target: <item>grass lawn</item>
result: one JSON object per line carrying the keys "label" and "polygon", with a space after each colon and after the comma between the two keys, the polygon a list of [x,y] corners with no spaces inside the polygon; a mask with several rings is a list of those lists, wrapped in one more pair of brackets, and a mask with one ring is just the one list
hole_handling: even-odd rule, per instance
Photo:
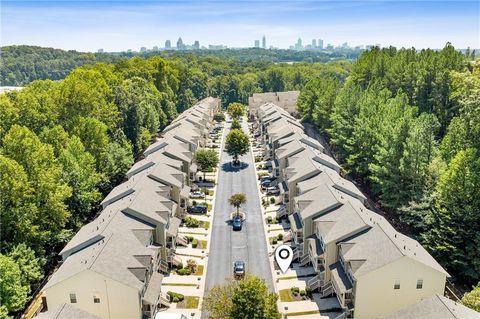
{"label": "grass lawn", "polygon": [[[207,242],[208,244],[207,240],[199,240],[198,242],[200,247],[202,248],[200,249],[206,249],[207,247]],[[198,249],[198,246],[197,247]]]}
{"label": "grass lawn", "polygon": [[292,294],[291,289],[284,289],[279,291],[280,300],[283,302],[299,301],[303,300],[307,300],[310,299],[306,296],[302,296],[299,294],[296,295]]}
{"label": "grass lawn", "polygon": [[204,266],[202,265],[198,265],[196,268],[196,272],[192,275],[198,276],[202,276],[204,271]]}
{"label": "grass lawn", "polygon": [[181,283],[162,283],[162,286],[194,286],[194,287],[198,286],[197,284]]}
{"label": "grass lawn", "polygon": [[211,211],[212,209],[212,204],[208,203],[207,206],[207,211]]}
{"label": "grass lawn", "polygon": [[311,275],[306,275],[290,276],[282,277],[278,277],[278,280],[287,280],[301,278],[306,278],[315,276],[315,274],[309,274]]}
{"label": "grass lawn", "polygon": [[205,228],[207,230],[209,229],[210,225],[210,221],[202,221],[201,223],[204,229]]}
{"label": "grass lawn", "polygon": [[199,297],[191,296],[185,296],[183,301],[177,304],[177,309],[197,309],[199,304]]}
{"label": "grass lawn", "polygon": [[311,310],[311,311],[298,312],[290,313],[287,314],[288,317],[293,316],[297,316],[313,314],[320,314],[320,312],[315,310]]}
{"label": "grass lawn", "polygon": [[293,301],[292,296],[290,292],[290,289],[283,289],[279,291],[279,295],[280,301],[285,302],[289,302]]}
{"label": "grass lawn", "polygon": [[212,189],[208,190],[208,194],[209,196],[213,196],[214,194],[214,190],[210,190]]}

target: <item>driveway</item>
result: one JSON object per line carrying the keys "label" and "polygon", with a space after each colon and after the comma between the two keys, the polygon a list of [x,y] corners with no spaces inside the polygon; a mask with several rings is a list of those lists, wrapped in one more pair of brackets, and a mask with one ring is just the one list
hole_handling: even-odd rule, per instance
{"label": "driveway", "polygon": [[[213,224],[206,281],[206,289],[224,283],[226,277],[233,277],[233,261],[240,260],[245,261],[247,271],[265,280],[270,290],[274,290],[266,243],[262,212],[256,182],[257,177],[255,171],[253,159],[251,151],[241,158],[242,166],[238,168],[232,168],[230,164],[232,159],[227,153],[223,152],[223,144],[220,160],[220,171],[218,176]],[[241,211],[246,212],[246,220],[241,231],[233,231],[230,225],[229,216],[234,209],[227,201],[232,194],[240,192],[245,193],[247,197],[247,203],[241,207]],[[226,123],[224,134],[228,134],[230,127],[230,123]],[[242,125],[245,132],[249,132],[245,120]]]}

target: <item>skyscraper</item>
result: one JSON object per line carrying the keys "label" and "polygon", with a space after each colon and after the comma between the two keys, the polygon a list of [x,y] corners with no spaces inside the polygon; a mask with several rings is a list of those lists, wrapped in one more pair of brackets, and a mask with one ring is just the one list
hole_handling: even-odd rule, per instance
{"label": "skyscraper", "polygon": [[321,39],[319,39],[318,42],[318,48],[323,49],[323,47],[324,41]]}
{"label": "skyscraper", "polygon": [[184,48],[184,46],[183,41],[181,37],[179,37],[179,39],[177,41],[177,50],[183,50]]}
{"label": "skyscraper", "polygon": [[265,35],[263,35],[262,40],[262,48],[265,49],[266,49],[266,39]]}
{"label": "skyscraper", "polygon": [[316,48],[317,46],[317,40],[316,39],[312,39],[312,48]]}
{"label": "skyscraper", "polygon": [[259,40],[255,40],[254,45],[255,48],[259,48],[260,46],[260,41]]}
{"label": "skyscraper", "polygon": [[298,38],[297,43],[295,45],[295,49],[297,50],[301,50],[303,47],[302,43],[302,39],[300,38]]}
{"label": "skyscraper", "polygon": [[193,48],[197,50],[200,49],[200,45],[198,40],[197,39],[194,43]]}
{"label": "skyscraper", "polygon": [[169,50],[170,48],[171,50],[171,41],[170,40],[166,40],[165,43],[165,49]]}

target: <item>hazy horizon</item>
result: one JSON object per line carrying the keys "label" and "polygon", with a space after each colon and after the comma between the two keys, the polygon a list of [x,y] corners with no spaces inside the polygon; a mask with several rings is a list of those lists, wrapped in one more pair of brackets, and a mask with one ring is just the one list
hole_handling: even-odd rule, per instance
{"label": "hazy horizon", "polygon": [[94,52],[101,48],[106,51],[115,52],[131,49],[137,51],[142,47],[164,46],[165,40],[171,40],[173,47],[180,36],[187,45],[199,40],[201,45],[222,44],[232,48],[253,46],[254,40],[260,40],[265,34],[268,47],[272,46],[285,49],[302,37],[303,45],[310,44],[312,39],[323,39],[325,47],[329,42],[336,46],[346,42],[351,46],[375,44],[387,46],[441,49],[449,41],[458,49],[480,48],[480,5],[478,1],[307,1],[238,1],[234,3],[223,1],[200,2],[196,1],[69,1],[1,1],[1,45],[36,45],[71,50]]}

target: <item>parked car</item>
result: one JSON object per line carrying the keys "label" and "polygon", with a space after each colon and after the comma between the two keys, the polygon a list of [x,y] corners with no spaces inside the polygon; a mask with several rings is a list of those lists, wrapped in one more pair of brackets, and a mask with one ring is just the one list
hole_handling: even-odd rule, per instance
{"label": "parked car", "polygon": [[261,189],[264,190],[273,186],[272,183],[272,181],[270,180],[265,180],[259,185],[261,185]]}
{"label": "parked car", "polygon": [[272,177],[269,175],[265,175],[267,176],[263,176],[259,177],[259,179],[262,183],[264,180],[272,180]]}
{"label": "parked car", "polygon": [[235,280],[236,279],[242,279],[245,275],[245,263],[242,261],[235,261],[233,271]]}
{"label": "parked car", "polygon": [[276,196],[280,194],[280,191],[278,187],[268,187],[266,190],[266,195],[271,195]]}
{"label": "parked car", "polygon": [[205,193],[200,191],[193,191],[195,192],[190,192],[189,196],[191,197],[189,198],[203,198],[201,199],[205,198]]}
{"label": "parked car", "polygon": [[187,208],[187,212],[191,213],[202,214],[206,214],[207,212],[207,205],[205,204],[196,204],[198,205],[190,206]]}
{"label": "parked car", "polygon": [[242,220],[240,216],[235,216],[232,221],[232,229],[235,231],[240,231],[242,228]]}

